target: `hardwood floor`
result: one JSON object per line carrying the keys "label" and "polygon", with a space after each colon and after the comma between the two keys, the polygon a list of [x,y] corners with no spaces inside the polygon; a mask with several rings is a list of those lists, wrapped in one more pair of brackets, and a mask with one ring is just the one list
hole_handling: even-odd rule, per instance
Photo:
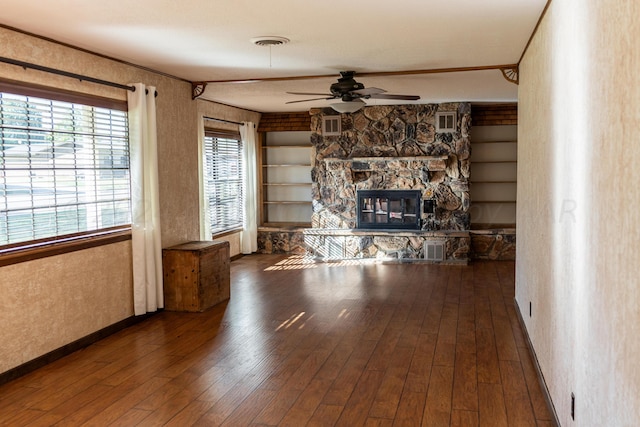
{"label": "hardwood floor", "polygon": [[469,266],[444,266],[413,264],[362,264],[354,262],[316,264],[297,257],[254,255],[232,262],[231,301],[204,313],[164,312],[3,386],[0,390],[0,424],[14,426],[86,425],[91,426],[190,426],[272,426],[553,426],[514,307],[514,262],[475,262]]}

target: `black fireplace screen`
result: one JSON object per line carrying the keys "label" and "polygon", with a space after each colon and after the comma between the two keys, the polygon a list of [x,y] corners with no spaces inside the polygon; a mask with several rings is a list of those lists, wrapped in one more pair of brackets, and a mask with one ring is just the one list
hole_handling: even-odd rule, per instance
{"label": "black fireplace screen", "polygon": [[362,229],[420,229],[420,206],[421,190],[361,190],[357,192],[358,203],[357,206],[357,228]]}

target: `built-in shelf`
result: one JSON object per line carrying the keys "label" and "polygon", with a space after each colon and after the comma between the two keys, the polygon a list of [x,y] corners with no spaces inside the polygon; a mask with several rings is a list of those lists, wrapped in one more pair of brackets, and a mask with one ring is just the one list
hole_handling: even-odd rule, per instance
{"label": "built-in shelf", "polygon": [[266,145],[261,148],[266,149],[270,149],[295,148],[299,148],[306,149],[310,148],[310,145]]}
{"label": "built-in shelf", "polygon": [[310,168],[311,165],[309,164],[264,164],[261,166],[266,167],[306,167]]}
{"label": "built-in shelf", "polygon": [[309,226],[311,218],[311,155],[310,132],[269,132],[261,136],[260,165],[261,181],[261,220],[263,225],[279,226],[286,225],[292,225]]}
{"label": "built-in shelf", "polygon": [[470,211],[472,229],[478,225],[485,227],[489,224],[512,224],[516,221],[517,173],[517,126],[503,125],[505,126],[478,126],[474,127],[471,138],[471,157],[470,192],[471,204]]}
{"label": "built-in shelf", "polygon": [[266,182],[261,185],[268,186],[311,186],[311,183],[280,183]]}
{"label": "built-in shelf", "polygon": [[471,164],[499,164],[504,163],[513,164],[517,164],[517,161],[513,160],[489,160],[477,161],[471,160]]}
{"label": "built-in shelf", "polygon": [[300,228],[311,228],[311,222],[265,222],[257,229],[260,231],[287,231],[288,229],[292,230],[296,230]]}
{"label": "built-in shelf", "polygon": [[515,230],[517,224],[513,223],[476,223],[471,225],[470,233],[481,234],[488,234],[493,233],[500,230]]}
{"label": "built-in shelf", "polygon": [[280,205],[285,205],[290,204],[292,205],[307,204],[311,205],[311,201],[265,201],[262,203],[269,205],[269,204]]}
{"label": "built-in shelf", "polygon": [[476,181],[471,181],[470,184],[515,184],[518,182],[514,180],[508,180],[502,181],[498,180],[494,181],[490,180],[480,180]]}
{"label": "built-in shelf", "polygon": [[493,201],[485,200],[472,200],[473,205],[474,204],[514,204],[517,202],[514,200],[497,200]]}

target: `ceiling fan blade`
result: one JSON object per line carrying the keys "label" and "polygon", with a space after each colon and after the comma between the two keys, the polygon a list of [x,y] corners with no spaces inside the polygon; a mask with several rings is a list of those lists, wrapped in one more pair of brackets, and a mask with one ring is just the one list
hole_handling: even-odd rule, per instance
{"label": "ceiling fan blade", "polygon": [[303,102],[313,101],[320,100],[328,100],[335,99],[335,97],[323,97],[319,98],[316,98],[300,100],[286,102],[286,104],[298,103]]}
{"label": "ceiling fan blade", "polygon": [[370,96],[370,98],[375,99],[379,99],[400,100],[419,100],[421,96],[413,95],[405,95],[383,94],[374,94]]}
{"label": "ceiling fan blade", "polygon": [[355,93],[364,97],[380,94],[387,92],[383,89],[373,87],[355,90],[354,90],[350,92]]}
{"label": "ceiling fan blade", "polygon": [[298,92],[286,92],[287,94],[300,95],[314,95],[325,96],[329,97],[334,95],[323,93],[316,93]]}

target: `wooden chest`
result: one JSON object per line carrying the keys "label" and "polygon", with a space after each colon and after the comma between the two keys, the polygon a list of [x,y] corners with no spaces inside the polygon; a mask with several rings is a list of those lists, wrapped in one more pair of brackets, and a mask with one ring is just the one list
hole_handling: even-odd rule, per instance
{"label": "wooden chest", "polygon": [[175,311],[201,312],[213,306],[230,298],[230,256],[229,241],[194,241],[163,249],[164,298],[166,310]]}

